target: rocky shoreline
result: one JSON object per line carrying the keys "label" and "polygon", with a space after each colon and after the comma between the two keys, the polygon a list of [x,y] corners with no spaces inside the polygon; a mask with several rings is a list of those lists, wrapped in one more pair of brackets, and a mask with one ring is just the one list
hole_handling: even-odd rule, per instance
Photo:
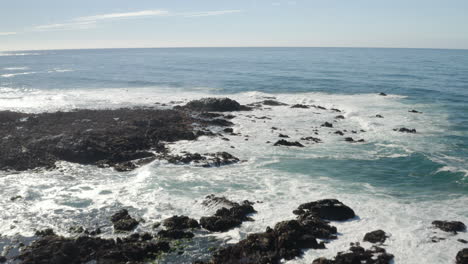
{"label": "rocky shoreline", "polygon": [[[183,140],[193,141],[202,136],[217,137],[228,140],[225,135],[238,135],[232,128],[235,117],[232,112],[250,110],[263,107],[287,107],[301,109],[311,109],[341,113],[340,109],[328,109],[322,106],[297,104],[291,106],[271,99],[247,105],[242,105],[228,98],[205,98],[169,109],[143,108],[126,108],[111,110],[78,110],[67,112],[43,113],[38,114],[0,111],[0,170],[13,171],[36,170],[54,170],[57,160],[114,169],[118,171],[129,171],[156,160],[163,160],[169,163],[205,167],[217,167],[241,162],[240,158],[223,151],[208,153],[171,153],[166,144]],[[39,230],[29,243],[19,243],[0,253],[0,262],[25,263],[86,263],[93,261],[100,263],[150,263],[171,254],[183,253],[183,244],[198,238],[203,234],[226,232],[240,226],[246,221],[255,221],[252,217],[256,212],[255,203],[247,200],[236,202],[213,194],[205,198],[204,205],[219,207],[213,215],[194,219],[189,216],[175,215],[159,223],[153,223],[153,230],[146,232],[135,232],[135,228],[144,220],[135,218],[125,209],[115,212],[109,220],[116,238],[105,238],[99,229],[89,230],[85,227],[70,227],[70,236],[57,235],[52,229]],[[333,221],[353,221],[358,213],[338,200],[324,199],[299,205],[290,215],[296,219],[282,221],[262,232],[250,234],[244,239],[235,244],[225,245],[221,243],[209,250],[211,256],[192,261],[199,264],[242,263],[276,263],[301,257],[306,249],[323,250],[331,240],[339,239],[337,228],[332,225]],[[351,244],[349,249],[338,253],[333,259],[317,258],[312,264],[333,264],[358,263],[379,264],[392,263],[394,256],[384,249],[387,233],[382,230],[369,231],[361,240],[376,244],[367,250],[360,246],[360,241]],[[301,141],[285,140],[290,136],[279,133],[277,142],[266,142],[274,147],[305,147],[306,143],[319,144],[323,141],[317,137],[302,137]],[[437,220],[432,223],[434,228],[455,234],[467,231],[463,222]],[[339,114],[334,119],[324,123],[314,131],[314,136],[318,135],[318,129],[328,130],[340,137],[347,133],[358,134],[366,131],[334,131],[334,124],[345,117]],[[457,264],[468,264],[468,249],[464,248],[454,258]],[[403,127],[393,129],[398,132],[416,134],[416,130]],[[357,139],[347,136],[342,142],[363,143],[365,139]],[[253,121],[270,118],[251,116]],[[410,113],[423,114],[413,109]],[[18,198],[11,197],[12,202]],[[440,241],[434,237],[433,242]]]}

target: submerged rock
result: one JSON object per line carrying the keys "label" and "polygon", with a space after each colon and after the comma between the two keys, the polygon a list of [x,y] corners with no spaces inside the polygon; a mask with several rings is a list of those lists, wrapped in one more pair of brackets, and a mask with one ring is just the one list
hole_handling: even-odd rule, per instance
{"label": "submerged rock", "polygon": [[208,153],[204,154],[194,153],[185,153],[181,155],[167,155],[160,157],[166,160],[170,163],[175,164],[195,164],[199,165],[203,167],[219,167],[224,165],[228,165],[236,163],[240,161],[238,158],[226,152],[219,152],[215,153]]}
{"label": "submerged rock", "polygon": [[273,145],[276,146],[281,146],[279,145],[286,146],[292,146],[299,147],[303,147],[305,146],[300,143],[296,141],[294,142],[287,141],[283,139],[280,140],[279,140]]}
{"label": "submerged rock", "polygon": [[333,260],[322,258],[315,259],[311,264],[359,264],[363,263],[368,264],[391,264],[394,257],[392,254],[387,253],[385,249],[378,247],[374,246],[367,250],[359,246],[352,246],[348,251],[344,252],[339,252]]}
{"label": "submerged rock", "polygon": [[339,115],[334,118],[336,119],[344,119],[346,118],[342,115]]}
{"label": "submerged rock", "polygon": [[301,138],[301,140],[310,141],[312,141],[316,143],[321,143],[322,141],[321,139],[313,137],[305,137]]}
{"label": "submerged rock", "polygon": [[466,228],[465,224],[459,221],[443,221],[437,220],[432,222],[432,225],[446,232],[451,232],[455,233],[464,231],[467,229]]}
{"label": "submerged rock", "polygon": [[377,230],[365,234],[363,240],[372,243],[384,243],[387,237],[386,233],[382,230]]}
{"label": "submerged rock", "polygon": [[280,134],[279,133],[278,137],[283,138],[289,138],[289,136],[288,135]]}
{"label": "submerged rock", "polygon": [[324,123],[320,126],[325,127],[332,128],[333,126],[334,125],[328,122],[326,122]]}
{"label": "submerged rock", "polygon": [[301,104],[296,104],[290,107],[293,108],[299,108],[306,109],[310,108],[310,106]]}
{"label": "submerged rock", "polygon": [[270,106],[285,106],[289,104],[284,103],[274,100],[265,100],[261,102],[262,104]]}
{"label": "submerged rock", "polygon": [[196,111],[212,111],[219,112],[242,111],[251,110],[251,108],[244,106],[240,104],[236,101],[228,98],[202,98],[202,99],[190,101],[185,105],[178,108],[193,110]]}
{"label": "submerged rock", "polygon": [[300,205],[297,210],[294,211],[295,214],[300,215],[310,215],[324,219],[329,220],[343,221],[354,218],[356,216],[354,211],[349,207],[345,205],[341,202],[335,199],[323,199],[325,200],[320,200],[303,204]]}
{"label": "submerged rock", "polygon": [[387,94],[382,92],[378,94],[381,96],[387,96]]}
{"label": "submerged rock", "polygon": [[410,129],[403,127],[404,128],[394,129],[394,131],[405,133],[415,133],[417,132],[416,129]]}
{"label": "submerged rock", "polygon": [[379,118],[384,118],[382,115],[378,114],[374,117]]}
{"label": "submerged rock", "polygon": [[423,113],[419,111],[412,109],[414,110],[410,110],[407,112],[413,113],[417,113],[421,114]]}
{"label": "submerged rock", "polygon": [[126,209],[121,209],[121,210],[114,214],[111,218],[111,219],[112,224],[113,222],[114,230],[119,231],[130,231],[137,227],[139,223],[138,221],[131,217]]}

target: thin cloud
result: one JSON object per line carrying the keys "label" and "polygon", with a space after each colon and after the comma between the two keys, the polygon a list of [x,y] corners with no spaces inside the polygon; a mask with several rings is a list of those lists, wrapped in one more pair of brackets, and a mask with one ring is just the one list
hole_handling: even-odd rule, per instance
{"label": "thin cloud", "polygon": [[227,14],[238,13],[243,11],[240,10],[223,10],[219,11],[211,11],[201,12],[189,13],[183,14],[183,16],[188,17],[196,17],[213,16],[217,16]]}
{"label": "thin cloud", "polygon": [[35,31],[44,31],[63,30],[67,30],[86,29],[91,28],[95,26],[96,22],[94,21],[86,21],[84,22],[79,22],[65,23],[51,24],[35,26],[33,29]]}
{"label": "thin cloud", "polygon": [[143,17],[152,16],[159,16],[168,15],[169,13],[168,11],[162,10],[145,10],[143,11],[134,12],[118,13],[113,13],[98,15],[92,16],[80,17],[73,20],[78,21],[95,21],[112,19],[127,18]]}
{"label": "thin cloud", "polygon": [[18,33],[16,32],[0,32],[0,36],[4,36],[15,35]]}

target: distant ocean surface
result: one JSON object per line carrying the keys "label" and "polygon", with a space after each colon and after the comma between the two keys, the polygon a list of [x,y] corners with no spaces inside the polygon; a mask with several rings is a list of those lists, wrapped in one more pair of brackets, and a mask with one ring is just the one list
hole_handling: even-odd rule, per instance
{"label": "distant ocean surface", "polygon": [[[356,221],[336,223],[341,238],[328,244],[326,250],[310,250],[301,258],[286,263],[311,263],[314,258],[321,256],[329,257],[347,249],[350,242],[360,241],[365,233],[377,229],[383,229],[392,235],[386,243],[386,250],[395,255],[395,263],[452,263],[457,252],[465,246],[456,239],[468,239],[466,232],[455,236],[431,228],[432,220],[456,220],[468,223],[468,50],[333,48],[183,48],[179,49],[124,49],[0,52],[0,109],[29,112],[66,111],[78,108],[109,108],[143,106],[158,106],[154,103],[172,103],[210,96],[227,96],[244,104],[264,100],[269,97],[290,104],[314,104],[341,109],[345,118],[338,128],[359,131],[353,137],[366,139],[365,144],[348,144],[332,132],[337,129],[317,135],[324,143],[310,145],[302,149],[272,147],[264,142],[277,139],[269,129],[274,126],[295,139],[312,135],[312,131],[335,115],[316,114],[286,107],[275,107],[255,114],[273,118],[255,122],[241,115],[234,120],[234,129],[250,136],[250,141],[233,137],[230,142],[209,139],[190,142],[179,142],[170,146],[173,151],[193,150],[201,152],[228,151],[246,162],[236,165],[210,169],[171,165],[155,162],[131,172],[120,173],[107,169],[64,163],[56,171],[0,172],[0,220],[0,235],[32,235],[34,229],[52,227],[65,235],[70,224],[95,225],[105,221],[115,208],[129,207],[133,213],[146,219],[160,220],[177,213],[197,217],[211,214],[199,203],[204,196],[213,193],[239,200],[264,201],[256,206],[255,222],[246,222],[239,228],[219,236],[227,241],[234,242],[245,237],[247,233],[262,231],[277,222],[295,217],[290,212],[301,203],[324,198],[337,198],[355,210],[359,217]],[[392,130],[401,127],[416,128],[417,134],[400,133]],[[21,203],[12,203],[8,198],[19,194],[25,198]],[[430,242],[433,236],[447,238],[439,243]],[[177,263],[189,262],[190,256],[181,256]],[[407,112],[414,109],[423,113],[418,114]],[[385,118],[376,118],[377,113]]]}

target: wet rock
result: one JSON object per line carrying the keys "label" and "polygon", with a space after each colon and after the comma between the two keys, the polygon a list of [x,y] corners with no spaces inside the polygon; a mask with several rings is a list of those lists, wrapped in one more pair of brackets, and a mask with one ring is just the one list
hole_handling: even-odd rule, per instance
{"label": "wet rock", "polygon": [[344,119],[346,118],[342,115],[339,115],[334,118],[336,119]]}
{"label": "wet rock", "polygon": [[138,221],[131,217],[126,209],[122,209],[110,217],[114,227],[114,230],[119,231],[130,231],[137,227],[139,223]]}
{"label": "wet rock", "polygon": [[3,256],[0,255],[0,263],[5,263],[7,260],[7,258]]}
{"label": "wet rock", "polygon": [[405,133],[415,133],[417,132],[416,129],[410,129],[403,127],[404,128],[394,129],[394,131]]}
{"label": "wet rock", "polygon": [[353,138],[351,137],[346,137],[345,140],[347,142],[355,142]]}
{"label": "wet rock", "polygon": [[227,133],[233,133],[234,132],[232,128],[225,128],[223,131]]}
{"label": "wet rock", "polygon": [[341,110],[334,108],[329,109],[335,112],[343,112]]}
{"label": "wet rock", "polygon": [[163,222],[163,226],[167,228],[166,229],[170,230],[174,230],[176,229],[180,230],[192,228],[199,228],[200,226],[198,222],[194,219],[192,219],[186,216],[178,216],[176,215],[174,216],[164,220]]}
{"label": "wet rock", "polygon": [[333,133],[341,136],[342,136],[345,134],[341,131],[336,131]]}
{"label": "wet rock", "polygon": [[407,112],[413,113],[417,113],[421,114],[423,113],[419,111],[412,109],[414,110],[410,110]]}
{"label": "wet rock", "polygon": [[37,236],[38,236],[42,237],[55,235],[54,231],[52,230],[54,229],[48,228],[47,229],[41,230],[36,231],[35,234]]}
{"label": "wet rock", "polygon": [[374,117],[379,118],[384,118],[382,115],[378,114]]}
{"label": "wet rock", "polygon": [[464,248],[457,253],[456,258],[456,264],[468,264],[468,248]]}
{"label": "wet rock", "polygon": [[204,99],[194,100],[189,102],[184,106],[179,107],[179,108],[192,110],[197,111],[206,111],[223,112],[238,111],[242,111],[251,110],[251,108],[244,106],[240,104],[236,101],[228,98],[202,98]]}
{"label": "wet rock", "polygon": [[229,208],[224,207],[217,210],[213,216],[205,217],[200,218],[200,225],[204,228],[210,231],[220,232],[224,232],[236,227],[240,226],[244,221],[254,221],[248,215],[256,212],[252,206],[252,203],[248,201],[244,201],[242,204],[234,203],[232,207],[228,209]]}
{"label": "wet rock", "polygon": [[307,109],[311,107],[306,105],[300,104],[294,104],[296,105],[292,105],[291,108],[298,108]]}
{"label": "wet rock", "polygon": [[212,119],[204,122],[206,123],[206,124],[214,126],[218,126],[225,127],[234,125],[235,124],[227,120],[219,118],[215,118],[217,119]]}
{"label": "wet rock", "polygon": [[382,92],[378,94],[381,96],[387,96],[387,94]]}
{"label": "wet rock", "polygon": [[466,244],[468,243],[468,241],[464,239],[458,239],[457,241],[461,243]]}
{"label": "wet rock", "polygon": [[264,100],[262,103],[262,104],[270,106],[285,106],[289,104],[284,103],[274,100]]}
{"label": "wet rock", "polygon": [[13,201],[19,200],[24,198],[20,195],[17,195],[12,197],[11,196],[10,201],[14,202]]}
{"label": "wet rock", "polygon": [[194,235],[192,232],[180,230],[162,230],[158,232],[158,236],[162,238],[171,239],[189,239],[194,237]]}
{"label": "wet rock", "polygon": [[365,234],[363,240],[372,243],[384,243],[387,237],[386,233],[382,230],[376,230]]}
{"label": "wet rock", "polygon": [[466,228],[465,224],[459,221],[445,221],[435,220],[437,221],[433,221],[432,224],[433,226],[442,230],[446,232],[451,232],[455,233],[464,231],[467,229]]}
{"label": "wet rock", "polygon": [[283,139],[282,139],[278,141],[273,145],[276,146],[292,146],[299,147],[303,147],[305,146],[300,143],[296,141],[294,142],[287,141]]}
{"label": "wet rock", "polygon": [[326,122],[324,123],[320,126],[325,127],[332,128],[333,126],[334,125],[328,122]]}
{"label": "wet rock", "polygon": [[81,236],[75,239],[62,237],[60,236],[52,235],[38,239],[22,250],[15,260],[22,264],[27,264],[31,263],[40,264],[60,263],[77,264],[92,262],[103,263],[113,263],[142,262],[146,260],[153,259],[159,254],[170,250],[168,242],[157,242],[143,241],[132,239],[119,239],[116,241],[113,239],[104,239],[96,237]]}
{"label": "wet rock", "polygon": [[236,157],[226,152],[218,152],[216,153],[207,153],[203,154],[195,153],[185,153],[181,155],[166,155],[160,158],[166,160],[170,163],[175,164],[195,164],[204,167],[218,167],[233,164],[241,161]]}
{"label": "wet rock", "polygon": [[301,140],[310,141],[312,141],[316,143],[321,143],[322,141],[321,139],[313,137],[305,137],[301,138]]}
{"label": "wet rock", "polygon": [[363,263],[368,264],[391,264],[394,257],[392,254],[387,253],[385,249],[378,247],[374,246],[367,250],[359,246],[352,246],[348,251],[344,252],[339,252],[332,261],[324,258],[315,259],[311,264],[359,264]]}
{"label": "wet rock", "polygon": [[320,200],[303,204],[300,205],[297,210],[294,211],[295,214],[302,215],[310,215],[324,219],[329,220],[343,221],[346,220],[351,219],[355,217],[355,212],[349,207],[345,205],[341,202],[335,199],[323,199],[325,200]]}
{"label": "wet rock", "polygon": [[283,138],[289,138],[289,136],[287,135],[281,134],[280,133],[278,137]]}
{"label": "wet rock", "polygon": [[231,201],[225,197],[223,196],[220,197],[213,194],[211,194],[206,196],[204,202],[203,200],[202,205],[209,207],[217,206],[219,205],[223,205],[224,207],[228,207],[230,208],[238,205],[238,203]]}
{"label": "wet rock", "polygon": [[312,105],[312,107],[323,110],[327,110],[328,109],[324,107],[319,105]]}
{"label": "wet rock", "polygon": [[[205,125],[200,121],[195,119],[188,113],[181,111],[134,108],[134,109],[100,110],[80,110],[69,112],[63,112],[32,114],[24,114],[28,119],[14,120],[3,118],[4,112],[0,112],[0,130],[1,135],[12,135],[0,141],[0,170],[27,170],[41,167],[50,169],[54,168],[56,161],[60,160],[89,165],[97,165],[105,167],[119,166],[124,170],[132,169],[137,163],[132,161],[148,158],[152,156],[151,151],[161,152],[165,151],[164,142],[172,142],[180,140],[193,140],[197,137],[193,124],[197,123],[201,128]],[[130,161],[134,164],[120,165]],[[18,126],[23,128],[17,131]]]}

